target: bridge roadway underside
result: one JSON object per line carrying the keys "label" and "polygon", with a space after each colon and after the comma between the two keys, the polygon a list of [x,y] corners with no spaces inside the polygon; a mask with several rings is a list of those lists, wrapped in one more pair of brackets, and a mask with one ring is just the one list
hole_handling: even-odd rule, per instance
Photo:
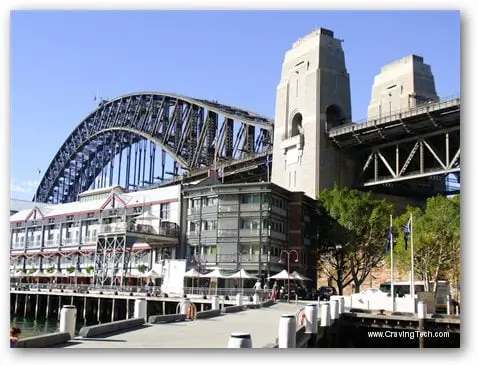
{"label": "bridge roadway underside", "polygon": [[293,304],[277,303],[272,306],[258,309],[251,309],[236,313],[224,314],[215,318],[181,322],[149,325],[145,327],[127,332],[99,338],[74,338],[63,346],[70,348],[227,348],[230,333],[239,332],[251,333],[252,348],[261,348],[269,344],[274,343],[278,335],[279,321],[282,314],[295,314],[297,310],[304,307],[306,303]]}

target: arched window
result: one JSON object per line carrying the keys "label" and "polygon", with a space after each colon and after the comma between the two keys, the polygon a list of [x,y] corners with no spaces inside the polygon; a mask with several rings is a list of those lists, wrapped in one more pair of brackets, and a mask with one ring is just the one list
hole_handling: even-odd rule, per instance
{"label": "arched window", "polygon": [[344,118],[342,114],[341,109],[336,105],[331,105],[327,107],[326,112],[326,119],[327,129],[331,128],[336,127],[344,122]]}
{"label": "arched window", "polygon": [[292,120],[291,127],[291,133],[290,137],[297,136],[302,128],[302,116],[300,113],[296,113],[298,114],[295,114]]}

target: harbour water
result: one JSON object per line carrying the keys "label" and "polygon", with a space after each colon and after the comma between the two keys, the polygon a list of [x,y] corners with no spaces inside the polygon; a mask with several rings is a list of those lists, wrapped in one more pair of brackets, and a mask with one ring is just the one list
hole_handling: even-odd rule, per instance
{"label": "harbour water", "polygon": [[[24,338],[44,334],[53,333],[59,330],[59,321],[55,318],[45,319],[45,318],[23,317],[10,317],[10,327],[14,326],[21,329],[21,333],[19,338]],[[81,327],[86,326],[82,321],[76,323],[76,333],[78,333]]]}

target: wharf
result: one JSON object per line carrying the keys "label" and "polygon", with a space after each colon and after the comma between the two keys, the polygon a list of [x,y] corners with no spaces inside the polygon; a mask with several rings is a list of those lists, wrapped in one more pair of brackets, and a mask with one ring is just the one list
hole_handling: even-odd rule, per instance
{"label": "wharf", "polygon": [[147,325],[142,328],[112,335],[106,335],[102,338],[83,338],[77,337],[60,347],[77,348],[227,348],[230,333],[243,332],[251,334],[252,348],[261,348],[269,344],[274,343],[277,337],[280,317],[284,314],[295,314],[299,309],[303,308],[304,304],[277,303],[271,306],[258,309],[251,309],[236,313],[226,314],[214,318],[172,323]]}

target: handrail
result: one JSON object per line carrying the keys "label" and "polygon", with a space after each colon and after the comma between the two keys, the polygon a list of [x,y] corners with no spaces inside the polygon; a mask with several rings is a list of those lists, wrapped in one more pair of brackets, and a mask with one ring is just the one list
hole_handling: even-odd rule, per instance
{"label": "handrail", "polygon": [[330,133],[336,131],[349,127],[360,126],[366,123],[374,121],[392,117],[399,116],[403,113],[408,112],[412,112],[421,109],[447,103],[454,100],[460,100],[460,94],[457,94],[443,98],[440,98],[438,101],[432,102],[434,99],[425,100],[419,104],[412,108],[406,107],[401,108],[388,113],[365,118],[363,119],[345,124],[330,128],[328,132]]}

